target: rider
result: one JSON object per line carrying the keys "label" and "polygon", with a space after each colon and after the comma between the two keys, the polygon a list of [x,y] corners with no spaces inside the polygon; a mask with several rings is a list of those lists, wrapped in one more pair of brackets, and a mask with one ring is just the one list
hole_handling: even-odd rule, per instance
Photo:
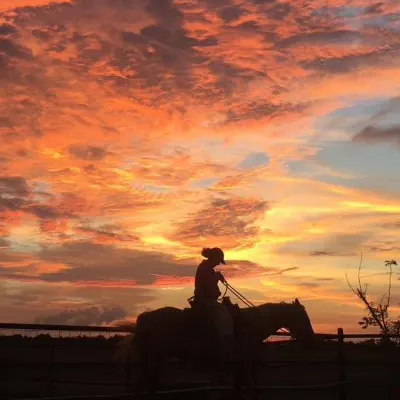
{"label": "rider", "polygon": [[225,282],[225,280],[221,272],[217,272],[213,269],[221,263],[225,265],[224,254],[220,248],[214,247],[216,248],[203,248],[201,255],[207,259],[201,262],[197,269],[195,280],[195,299],[196,303],[203,303],[216,302],[221,294],[218,285],[218,281]]}
{"label": "rider", "polygon": [[212,317],[221,348],[233,344],[233,323],[232,318],[226,306],[217,301],[221,293],[218,287],[218,281],[226,282],[221,272],[217,272],[213,269],[221,263],[225,265],[224,254],[220,248],[215,247],[213,248],[204,248],[201,253],[206,259],[201,262],[197,269],[195,281],[194,304],[203,310]]}

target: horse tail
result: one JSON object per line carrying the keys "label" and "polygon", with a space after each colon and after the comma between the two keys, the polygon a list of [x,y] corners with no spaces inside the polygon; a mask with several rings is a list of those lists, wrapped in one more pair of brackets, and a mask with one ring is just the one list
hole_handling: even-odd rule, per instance
{"label": "horse tail", "polygon": [[115,352],[114,359],[117,363],[125,364],[129,359],[131,360],[135,357],[136,353],[135,348],[136,348],[136,344],[135,335],[130,334],[126,336],[123,339],[117,343],[117,348]]}

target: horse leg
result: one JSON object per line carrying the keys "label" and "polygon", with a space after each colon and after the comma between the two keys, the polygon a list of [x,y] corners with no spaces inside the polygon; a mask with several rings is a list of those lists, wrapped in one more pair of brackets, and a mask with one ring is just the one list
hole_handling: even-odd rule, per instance
{"label": "horse leg", "polygon": [[146,393],[151,399],[155,398],[155,394],[159,383],[161,373],[162,361],[161,353],[156,351],[154,343],[151,341],[147,342],[143,342],[138,355],[138,365],[137,372],[135,376],[135,387],[134,392],[137,397],[142,393]]}
{"label": "horse leg", "polygon": [[151,350],[149,356],[147,360],[147,386],[149,395],[151,399],[156,399],[156,392],[158,388],[160,381],[162,370],[163,365],[165,360],[164,359],[162,351],[157,351],[155,345]]}
{"label": "horse leg", "polygon": [[241,362],[241,360],[237,358],[235,361],[233,369],[233,383],[235,399],[239,400],[243,399],[243,370]]}
{"label": "horse leg", "polygon": [[150,383],[149,375],[150,377],[149,363],[145,354],[140,354],[137,364],[132,384],[133,386],[133,392],[135,396],[139,398],[143,393],[149,392],[150,386],[149,381]]}
{"label": "horse leg", "polygon": [[233,383],[235,394],[235,400],[241,400],[245,399],[247,400],[252,399],[256,399],[256,389],[253,378],[254,374],[254,371],[249,354],[243,353],[238,355],[235,361],[234,370]]}
{"label": "horse leg", "polygon": [[213,373],[214,379],[216,384],[221,385],[228,382],[231,376],[233,359],[229,338],[224,338],[223,341],[221,337],[217,342],[217,347],[212,358],[211,364],[213,367]]}
{"label": "horse leg", "polygon": [[257,386],[258,366],[256,361],[257,357],[256,347],[249,343],[241,343],[237,346],[236,353],[234,382],[235,394],[237,399],[250,399],[254,400],[258,398]]}
{"label": "horse leg", "polygon": [[257,388],[258,384],[258,375],[259,371],[258,370],[259,366],[258,351],[259,350],[257,346],[252,346],[252,347],[249,353],[249,358],[247,371],[248,373],[248,389],[249,395],[251,400],[258,400],[258,392]]}
{"label": "horse leg", "polygon": [[252,360],[250,372],[249,387],[249,393],[250,399],[255,400],[259,399],[258,398],[258,392],[257,388],[258,384],[258,379],[257,374],[258,376],[257,365],[255,361],[256,360]]}
{"label": "horse leg", "polygon": [[161,371],[161,365],[160,360],[153,360],[153,362],[149,369],[148,382],[148,392],[151,400],[156,398],[156,393],[160,379]]}

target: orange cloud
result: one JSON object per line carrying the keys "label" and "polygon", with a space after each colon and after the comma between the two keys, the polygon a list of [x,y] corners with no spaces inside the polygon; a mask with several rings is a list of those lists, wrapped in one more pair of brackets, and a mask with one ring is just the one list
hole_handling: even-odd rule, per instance
{"label": "orange cloud", "polygon": [[15,9],[26,7],[41,7],[50,6],[59,3],[65,3],[72,2],[69,0],[3,0],[1,4],[0,5],[0,13],[2,12],[11,11]]}

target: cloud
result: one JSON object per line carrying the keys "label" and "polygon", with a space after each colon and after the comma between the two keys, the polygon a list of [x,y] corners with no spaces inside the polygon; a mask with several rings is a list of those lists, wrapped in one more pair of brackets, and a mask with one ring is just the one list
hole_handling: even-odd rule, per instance
{"label": "cloud", "polygon": [[[55,283],[49,284],[39,280],[18,281],[19,292],[11,289],[16,283],[11,281],[12,277],[5,277],[3,273],[0,282],[0,289],[2,293],[2,300],[0,307],[1,314],[6,321],[18,321],[32,323],[38,319],[42,320],[47,317],[55,317],[61,314],[68,318],[67,311],[86,310],[97,308],[98,312],[93,310],[86,313],[99,316],[106,311],[105,316],[111,311],[120,309],[130,317],[134,317],[144,310],[146,306],[158,297],[156,290],[133,287],[124,287],[112,285],[98,285],[75,283],[71,284],[65,283]],[[113,323],[104,321],[107,325]],[[93,324],[98,324],[94,320]]]}
{"label": "cloud", "polygon": [[370,242],[366,245],[367,249],[373,252],[381,253],[383,252],[390,253],[395,255],[396,253],[400,251],[400,247],[397,240],[375,240]]}
{"label": "cloud", "polygon": [[210,204],[193,214],[184,222],[178,225],[176,232],[172,236],[173,240],[178,240],[184,243],[200,243],[205,241],[215,243],[215,245],[233,247],[237,246],[241,243],[254,240],[258,233],[259,229],[256,224],[259,219],[261,219],[269,208],[269,203],[264,200],[249,198],[242,198],[238,197],[236,198],[218,199],[220,198],[211,199]]}
{"label": "cloud", "polygon": [[[267,120],[272,120],[289,115],[301,115],[310,105],[305,103],[292,104],[288,103],[284,104],[274,104],[271,102],[259,101],[261,102],[248,102],[247,104],[243,104],[235,110],[229,110],[226,124],[234,124],[248,121]],[[230,85],[229,80],[226,85]]]}
{"label": "cloud", "polygon": [[400,146],[400,126],[386,127],[371,126],[367,126],[353,137],[353,141],[362,143],[362,142],[371,144],[378,143],[382,143],[386,142],[396,144],[394,145]]}
{"label": "cloud", "polygon": [[14,223],[23,212],[22,210],[29,204],[30,189],[25,179],[26,178],[11,176],[2,176],[0,179],[0,230],[4,230],[4,235],[7,235],[7,224],[11,228],[13,221]]}
{"label": "cloud", "polygon": [[16,28],[12,25],[4,23],[5,24],[0,25],[0,35],[6,36],[9,35],[14,34],[17,32]]}
{"label": "cloud", "polygon": [[103,148],[95,146],[75,145],[73,145],[69,147],[69,149],[70,153],[77,158],[87,161],[100,161],[104,159],[106,157],[107,153]]}
{"label": "cloud", "polygon": [[232,22],[238,20],[241,16],[246,14],[245,10],[237,6],[226,6],[218,10],[217,15],[225,22]]}
{"label": "cloud", "polygon": [[397,57],[399,50],[398,45],[392,45],[369,49],[368,48],[355,54],[352,52],[341,57],[333,57],[329,58],[323,57],[317,57],[313,59],[302,62],[303,68],[333,74],[340,74],[351,73],[358,70],[381,68],[392,66],[397,66]]}
{"label": "cloud", "polygon": [[298,285],[296,286],[303,287],[304,287],[308,289],[312,289],[320,287],[321,285],[318,284],[314,282],[300,282],[296,284]]}
{"label": "cloud", "polygon": [[[36,191],[29,186],[25,178],[13,176],[5,177],[0,177],[0,221],[11,223],[19,217],[34,216],[38,219],[43,233],[52,233],[62,226],[63,220],[73,219],[77,218],[76,212],[84,210],[78,208],[83,204],[79,204],[79,198],[72,194],[62,193],[58,198],[58,200],[54,200],[52,195],[45,192]],[[50,204],[43,204],[39,198],[34,197],[42,197],[47,200]],[[49,220],[58,221],[50,224]]]}
{"label": "cloud", "polygon": [[269,162],[269,158],[267,154],[263,152],[255,152],[250,154],[239,164],[239,168],[245,169],[249,169],[263,166],[268,164]]}
{"label": "cloud", "polygon": [[386,229],[400,229],[400,220],[396,220],[398,221],[392,221],[386,222],[380,225]]}
{"label": "cloud", "polygon": [[384,9],[384,2],[378,2],[365,8],[364,13],[367,14],[379,14],[383,13]]}
{"label": "cloud", "polygon": [[[367,242],[371,235],[370,233],[361,233],[357,234],[349,233],[343,233],[329,234],[329,233],[319,238],[311,237],[306,237],[303,239],[299,239],[291,243],[284,244],[279,247],[278,252],[281,254],[289,254],[315,257],[352,256],[359,254],[362,244],[363,246]],[[313,249],[311,252],[309,248]]]}
{"label": "cloud", "polygon": [[27,48],[7,38],[1,38],[0,36],[0,50],[4,55],[9,57],[11,58],[15,58],[28,59],[32,57],[32,55],[31,51]]}
{"label": "cloud", "polygon": [[336,43],[340,45],[351,45],[355,42],[359,42],[363,37],[362,33],[358,31],[346,30],[338,30],[334,31],[302,33],[295,35],[283,40],[278,42],[275,47],[280,48],[285,48],[295,46],[300,44],[303,45],[307,45],[316,44],[320,45],[327,44]]}
{"label": "cloud", "polygon": [[124,318],[128,315],[125,310],[118,306],[112,307],[107,307],[93,306],[91,307],[87,307],[70,310],[66,310],[54,315],[43,316],[36,318],[35,323],[43,324],[66,325],[80,325],[84,326],[93,325],[108,325]]}
{"label": "cloud", "polygon": [[157,185],[161,187],[171,187],[169,188],[179,187],[193,180],[198,179],[212,175],[217,175],[222,174],[228,169],[219,163],[208,160],[198,160],[194,159],[193,155],[185,149],[177,148],[166,154],[157,154],[138,158],[136,164],[132,166],[132,175],[140,179],[143,183]]}
{"label": "cloud", "polygon": [[30,191],[25,178],[22,177],[4,176],[0,178],[0,195],[2,196],[23,197],[29,195]]}
{"label": "cloud", "polygon": [[189,51],[195,46],[206,46],[218,44],[215,37],[210,42],[210,38],[203,41],[198,40],[194,38],[188,37],[184,29],[177,29],[173,31],[164,27],[156,25],[151,25],[141,29],[140,34],[144,37],[150,40],[151,43],[160,43],[171,48],[176,49],[182,50]]}
{"label": "cloud", "polygon": [[9,211],[17,211],[22,209],[22,207],[25,203],[24,199],[18,198],[0,198],[0,212]]}
{"label": "cloud", "polygon": [[283,268],[267,267],[259,265],[250,261],[236,260],[227,260],[227,265],[224,266],[221,271],[227,279],[244,278],[260,278],[264,276],[275,275],[281,275],[294,270],[296,270],[300,267],[291,267]]}
{"label": "cloud", "polygon": [[33,205],[26,209],[28,210],[33,214],[42,219],[54,219],[58,218],[62,215],[61,214],[51,207],[50,207],[46,205]]}
{"label": "cloud", "polygon": [[231,189],[239,188],[248,186],[258,179],[259,179],[268,174],[269,170],[266,166],[262,166],[257,168],[249,169],[245,172],[239,173],[235,175],[226,176],[216,184],[213,188],[215,190],[225,191]]}
{"label": "cloud", "polygon": [[271,6],[267,11],[267,15],[272,18],[275,19],[280,20],[286,17],[287,17],[290,12],[295,10],[291,5],[289,2],[280,2]]}
{"label": "cloud", "polygon": [[179,26],[183,23],[183,19],[184,15],[175,4],[173,0],[167,0],[160,4],[157,0],[149,0],[146,6],[146,10],[155,18],[160,25],[165,25],[175,27]]}
{"label": "cloud", "polygon": [[105,225],[98,228],[86,227],[80,227],[77,229],[81,232],[90,236],[92,241],[93,240],[99,243],[114,243],[118,241],[125,242],[134,242],[139,240],[139,237],[129,233],[122,231],[118,226],[112,225]]}
{"label": "cloud", "polygon": [[[71,284],[86,287],[109,288],[131,288],[136,291],[141,287],[158,287],[193,286],[195,274],[199,260],[192,258],[181,260],[176,260],[168,254],[156,252],[134,250],[119,248],[111,244],[115,242],[108,241],[96,242],[65,242],[60,246],[48,245],[38,253],[38,257],[33,259],[28,263],[25,254],[16,253],[9,251],[0,252],[0,263],[8,266],[0,268],[0,274],[3,279],[16,280],[23,282],[40,282],[54,285],[61,284]],[[254,262],[232,258],[223,269],[224,273],[230,279],[241,278],[254,278],[258,276],[273,275],[280,275],[290,271],[298,269],[298,267],[279,268],[262,266]]]}
{"label": "cloud", "polygon": [[155,252],[148,252],[117,247],[111,244],[101,244],[88,241],[84,242],[67,242],[60,246],[50,246],[43,249],[39,254],[39,260],[63,265],[67,268],[59,271],[41,274],[39,279],[50,282],[78,282],[93,281],[106,283],[110,281],[127,282],[140,285],[155,283],[157,275],[185,277],[191,277],[195,275],[196,266],[190,263],[180,262],[169,255]]}
{"label": "cloud", "polygon": [[321,250],[317,251],[314,251],[309,254],[312,256],[334,256],[338,254],[333,251],[328,251]]}
{"label": "cloud", "polygon": [[42,7],[56,4],[57,3],[67,3],[71,1],[69,0],[2,0],[1,4],[0,5],[0,13],[3,12],[16,9],[18,8],[27,7]]}

